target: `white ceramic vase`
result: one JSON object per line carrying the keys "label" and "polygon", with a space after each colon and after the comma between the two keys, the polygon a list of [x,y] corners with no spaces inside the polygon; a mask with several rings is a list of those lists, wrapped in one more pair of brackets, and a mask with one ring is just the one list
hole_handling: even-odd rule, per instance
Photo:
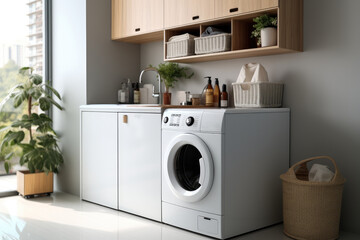
{"label": "white ceramic vase", "polygon": [[264,47],[277,45],[277,29],[273,27],[269,27],[261,29],[261,46]]}

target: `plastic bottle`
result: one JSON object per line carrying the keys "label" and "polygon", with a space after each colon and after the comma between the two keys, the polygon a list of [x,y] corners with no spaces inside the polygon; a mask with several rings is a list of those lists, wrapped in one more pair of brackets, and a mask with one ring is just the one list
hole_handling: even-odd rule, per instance
{"label": "plastic bottle", "polygon": [[207,88],[205,94],[205,106],[211,107],[214,106],[214,92],[211,82],[211,77],[208,77],[208,81]]}
{"label": "plastic bottle", "polygon": [[125,99],[126,93],[126,83],[123,82],[121,85],[121,89],[118,92],[118,102],[122,104],[126,103],[126,97]]}
{"label": "plastic bottle", "polygon": [[213,100],[214,104],[214,107],[220,107],[220,95],[221,95],[219,86],[219,82],[218,78],[215,78],[214,92],[214,96]]}
{"label": "plastic bottle", "polygon": [[223,108],[227,108],[228,106],[228,93],[226,91],[226,84],[223,84],[222,87],[221,99],[220,103],[220,107]]}

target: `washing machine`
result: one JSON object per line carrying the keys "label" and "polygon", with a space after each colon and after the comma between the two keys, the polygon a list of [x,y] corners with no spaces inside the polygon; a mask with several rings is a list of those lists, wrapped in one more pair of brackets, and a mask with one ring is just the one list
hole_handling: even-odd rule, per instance
{"label": "washing machine", "polygon": [[205,235],[221,239],[225,239],[281,222],[282,218],[282,197],[280,175],[289,168],[289,109],[282,108],[274,109],[198,109],[167,109],[164,113],[162,119],[162,221],[167,224]]}

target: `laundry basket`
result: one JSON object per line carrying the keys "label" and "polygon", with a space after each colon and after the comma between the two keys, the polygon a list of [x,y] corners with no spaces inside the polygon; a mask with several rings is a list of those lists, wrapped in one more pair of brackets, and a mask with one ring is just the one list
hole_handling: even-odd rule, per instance
{"label": "laundry basket", "polygon": [[237,83],[232,83],[233,87],[234,97],[234,104],[236,108],[247,107],[265,108],[266,107],[281,107],[282,103],[284,85],[282,83],[260,82],[253,82],[239,83],[235,82]]}
{"label": "laundry basket", "polygon": [[[292,166],[286,173],[281,175],[283,190],[283,206],[284,228],[284,233],[289,236],[296,239],[317,240],[322,240],[337,239],[339,234],[339,225],[341,209],[341,204],[343,187],[345,180],[339,172],[335,162],[331,157],[325,156],[320,156],[303,160]],[[335,172],[333,179],[329,182],[312,182],[296,179],[295,169],[304,163],[312,161],[318,159],[328,159],[334,164]]]}

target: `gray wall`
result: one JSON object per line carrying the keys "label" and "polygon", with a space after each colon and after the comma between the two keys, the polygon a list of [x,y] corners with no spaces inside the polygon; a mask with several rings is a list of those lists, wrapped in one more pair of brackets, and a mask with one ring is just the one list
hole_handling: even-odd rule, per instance
{"label": "gray wall", "polygon": [[56,178],[55,189],[78,195],[80,194],[80,121],[79,106],[94,103],[117,103],[117,91],[122,81],[127,78],[135,79],[139,75],[140,53],[140,45],[111,41],[111,1],[85,0],[53,0],[53,84],[63,97],[65,112],[54,111],[54,128],[61,136],[61,146],[64,156],[65,162]]}
{"label": "gray wall", "polygon": [[[357,72],[360,60],[360,49],[357,42],[360,37],[358,29],[360,1],[354,0],[304,0],[304,52],[291,54],[203,63],[189,64],[196,74],[193,79],[179,83],[174,90],[189,90],[194,93],[201,91],[205,82],[202,78],[208,75],[219,78],[221,83],[230,83],[235,81],[242,65],[251,62],[258,62],[264,65],[268,72],[271,81],[286,83],[284,102],[286,107],[290,107],[292,112],[291,129],[291,164],[307,157],[324,154],[333,156],[337,162],[340,170],[347,180],[345,186],[342,213],[342,226],[346,230],[360,233],[360,191],[358,186],[360,182],[360,147],[360,129],[359,125],[360,115],[360,95],[356,94],[360,86]],[[65,158],[65,162],[57,179],[56,188],[79,196],[79,106],[88,103],[115,103],[119,80],[128,77],[137,78],[139,71],[150,64],[156,65],[163,60],[162,42],[149,43],[138,46],[110,41],[110,1],[82,0],[75,1],[65,0],[53,0],[53,37],[54,85],[64,97],[65,112],[54,112],[54,127],[62,136],[61,142]],[[146,76],[150,82],[154,78],[149,74]],[[129,71],[123,71],[129,67]],[[131,61],[130,65],[125,64]]]}
{"label": "gray wall", "polygon": [[[360,8],[360,1],[354,0],[346,0],[342,1],[334,0],[304,0],[304,52],[300,53],[241,59],[192,64],[187,66],[192,68],[196,74],[194,78],[178,84],[174,90],[189,90],[194,93],[200,93],[205,83],[202,77],[207,76],[219,77],[220,83],[230,83],[236,80],[242,65],[251,62],[258,62],[264,65],[268,72],[270,81],[286,83],[284,101],[285,106],[291,108],[291,164],[312,156],[321,155],[331,155],[337,162],[340,170],[347,180],[344,190],[342,214],[342,227],[346,230],[360,233],[360,173],[360,96],[358,92],[360,88],[359,72],[360,62],[360,49],[359,45],[360,33],[359,28],[360,16],[357,12]],[[163,57],[162,42],[156,42],[141,45],[141,69],[150,64],[156,65],[162,61]]]}
{"label": "gray wall", "polygon": [[111,1],[86,0],[86,18],[87,72],[87,104],[98,103],[117,103],[117,92],[120,87],[122,82],[129,78],[133,81],[137,81],[139,75],[138,71],[140,62],[140,49],[139,45],[113,41],[111,39]]}

